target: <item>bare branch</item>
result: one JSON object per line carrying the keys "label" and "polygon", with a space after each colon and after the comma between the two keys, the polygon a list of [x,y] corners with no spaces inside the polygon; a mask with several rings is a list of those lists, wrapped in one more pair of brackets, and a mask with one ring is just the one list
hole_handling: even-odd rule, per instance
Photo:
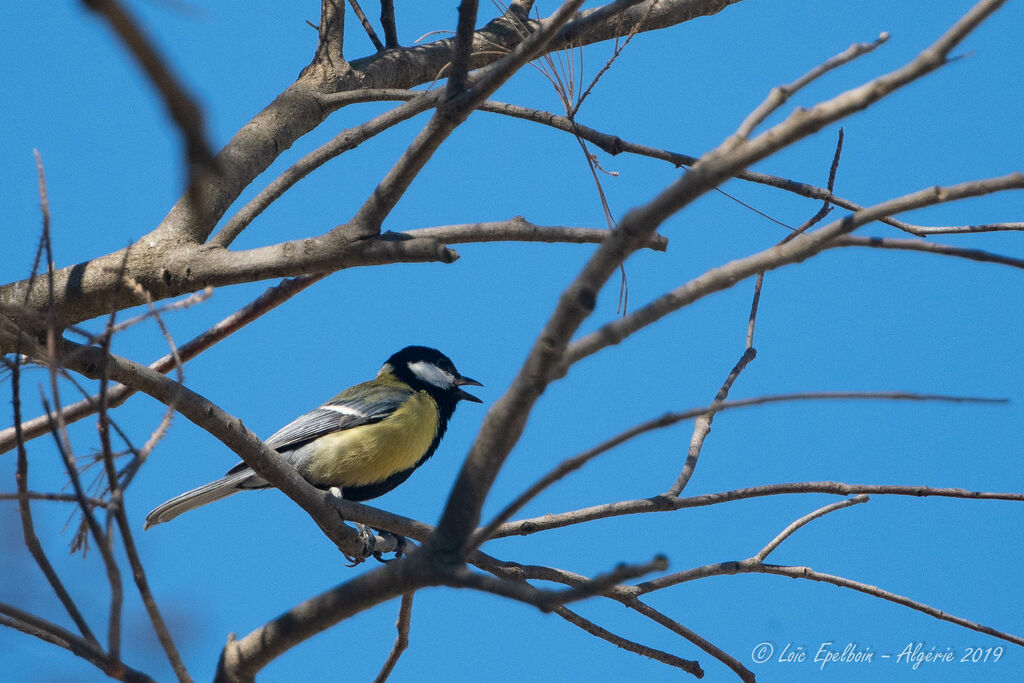
{"label": "bare branch", "polygon": [[[406,103],[350,129],[344,130],[328,142],[303,157],[291,166],[239,210],[209,242],[214,245],[226,247],[263,211],[303,178],[330,160],[356,147],[367,140],[392,127],[436,105],[442,93],[401,90],[361,91],[354,93],[343,93],[339,96],[323,98],[326,106],[339,107],[338,100],[344,97],[344,102],[407,99]],[[357,101],[352,95],[359,96]]]}
{"label": "bare branch", "polygon": [[81,638],[57,625],[25,612],[11,605],[0,603],[0,616],[0,625],[7,626],[36,637],[44,641],[61,647],[91,663],[111,678],[129,683],[155,683],[154,679],[143,673],[129,667],[122,662],[104,652],[95,641]]}
{"label": "bare branch", "polygon": [[[108,624],[109,651],[117,657],[119,649],[122,596],[122,585],[119,567],[113,555],[112,539],[100,526],[94,514],[94,508],[87,503],[87,497],[82,486],[73,454],[67,449],[68,441],[59,424],[59,407],[51,426],[55,444],[64,463],[82,514],[100,552],[111,591],[111,605]],[[45,411],[50,412],[49,403],[45,396],[41,396]]]}
{"label": "bare branch", "polygon": [[874,50],[888,40],[890,35],[886,32],[882,32],[877,39],[869,43],[855,43],[846,50],[817,66],[805,75],[789,84],[773,88],[766,99],[743,121],[735,135],[741,138],[748,138],[759,125],[788,101],[791,96],[828,72],[852,61],[857,58]]}
{"label": "bare branch", "polygon": [[385,36],[385,48],[390,49],[399,47],[394,9],[393,0],[381,0],[381,10],[380,19]]}
{"label": "bare branch", "polygon": [[682,670],[698,678],[702,678],[704,673],[698,662],[684,659],[672,654],[633,641],[617,635],[605,629],[565,607],[556,607],[554,612],[564,619],[588,633],[604,640],[620,648]]}
{"label": "bare branch", "polygon": [[[596,145],[611,156],[626,153],[667,161],[677,167],[690,167],[698,161],[698,157],[682,154],[627,141],[617,136],[601,132],[580,123],[574,119],[544,111],[492,100],[481,105],[478,110],[501,114],[534,122],[568,132]],[[732,175],[737,179],[773,187],[807,198],[820,200],[851,211],[863,210],[862,205],[836,195],[829,189],[768,174],[746,170],[741,170]],[[1024,230],[1024,223],[1013,222],[962,226],[926,226],[909,223],[890,217],[880,217],[878,221],[915,235],[942,234]],[[752,207],[718,188],[718,192],[757,212],[756,208]]]}
{"label": "bare branch", "polygon": [[[590,449],[563,461],[517,497],[497,514],[488,524],[474,532],[470,547],[476,548],[487,540],[505,535],[495,533],[497,529],[538,495],[555,483],[583,466],[596,457],[646,432],[668,427],[685,420],[699,417],[706,414],[710,407],[703,407],[664,415],[637,425],[613,437]],[[921,401],[931,400],[958,402],[1006,403],[1005,399],[975,398],[893,392],[814,392],[797,394],[784,394],[723,402],[718,405],[717,412],[743,407],[795,400],[838,400],[859,399],[876,400],[880,399]],[[409,535],[400,529],[384,526],[394,532]],[[364,518],[356,521],[370,523]]]}
{"label": "bare branch", "polygon": [[760,565],[756,572],[823,582],[850,589],[905,606],[938,619],[952,623],[968,629],[995,637],[1024,647],[1024,638],[1008,633],[950,614],[921,602],[864,583],[841,577],[815,571],[808,567],[797,567],[770,565]]}
{"label": "bare branch", "polygon": [[357,0],[349,0],[349,3],[354,13],[359,20],[365,32],[366,32],[374,47],[378,52],[383,50],[384,47],[362,9]]}
{"label": "bare branch", "polygon": [[958,234],[1003,231],[1024,231],[1024,222],[1007,222],[1003,223],[998,223],[952,226],[913,226],[915,230],[906,230],[918,236],[924,236],[942,234]]}
{"label": "bare branch", "polygon": [[318,28],[318,45],[312,63],[307,69],[317,73],[321,78],[330,79],[337,79],[350,72],[350,67],[343,56],[344,40],[344,26],[345,12],[342,0],[321,0],[320,22]]}
{"label": "bare branch", "polygon": [[545,611],[553,610],[557,606],[599,595],[624,581],[656,571],[664,570],[667,566],[667,560],[661,555],[648,562],[634,565],[620,564],[612,571],[593,578],[577,582],[569,589],[558,591],[538,589],[527,583],[507,580],[473,572],[462,566],[449,571],[442,579],[445,584],[455,587],[473,588],[533,605]]}
{"label": "bare branch", "polygon": [[1001,191],[1024,188],[1024,175],[1018,172],[997,178],[974,181],[944,188],[936,187],[926,189],[864,209],[786,243],[781,244],[710,270],[673,291],[662,296],[630,314],[608,324],[571,344],[568,348],[559,375],[564,374],[571,365],[603,348],[620,342],[634,332],[710,294],[727,288],[747,277],[805,259],[820,251],[836,246],[838,238],[879,217],[949,201]]}
{"label": "bare branch", "polygon": [[951,498],[1024,502],[1024,493],[1008,492],[983,492],[954,488],[943,488],[918,485],[890,485],[848,484],[840,482],[824,481],[771,484],[683,498],[677,498],[664,494],[649,498],[624,501],[590,507],[568,512],[514,521],[499,527],[492,535],[492,539],[515,535],[526,535],[586,522],[618,516],[656,512],[668,512],[686,508],[701,507],[739,500],[775,495],[822,493],[845,496],[861,494],[924,497],[930,496]]}
{"label": "bare branch", "polygon": [[[0,357],[11,372],[11,385],[17,453],[16,472],[15,476],[18,492],[20,518],[25,545],[64,608],[75,624],[83,638],[92,646],[98,650],[101,646],[49,560],[36,534],[29,501],[28,480],[28,459],[24,441],[21,437],[20,368],[19,361],[9,361],[1,355]],[[75,498],[81,506],[81,497],[76,495]]]}
{"label": "bare branch", "polygon": [[[414,237],[430,238],[446,244],[522,241],[527,242],[598,244],[609,235],[608,230],[601,228],[583,228],[560,226],[541,226],[528,221],[519,215],[509,220],[413,229],[400,233]],[[645,246],[655,251],[666,251],[669,239],[659,235],[653,235]]]}
{"label": "bare branch", "polygon": [[413,555],[352,578],[338,586],[295,606],[277,618],[238,640],[232,637],[224,648],[215,679],[216,683],[254,680],[255,674],[275,658],[300,642],[338,622],[384,601],[406,594],[426,585],[427,580],[417,575],[409,562]]}
{"label": "bare branch", "polygon": [[693,631],[637,599],[634,598],[625,604],[633,609],[685,638],[732,669],[746,683],[754,683],[755,679],[754,674],[745,667],[736,659],[723,650]]}
{"label": "bare branch", "polygon": [[[79,503],[78,498],[73,494],[64,494],[47,492],[27,491],[24,496],[29,500],[33,500],[54,501]],[[112,505],[107,501],[99,498],[86,498],[86,504],[95,507],[108,508]],[[20,500],[22,495],[18,493],[0,493],[0,500]]]}
{"label": "bare branch", "polygon": [[815,571],[809,567],[763,564],[751,558],[743,561],[726,562],[708,565],[665,577],[637,586],[640,591],[644,593],[685,582],[715,576],[751,573],[778,575],[798,579],[807,579],[831,584],[839,587],[852,589],[865,594],[895,603],[971,630],[993,636],[1011,643],[1024,646],[1024,638],[953,615],[913,599],[887,591],[872,585],[842,577]]}
{"label": "bare branch", "polygon": [[810,522],[834,511],[862,503],[868,502],[869,498],[866,494],[860,494],[855,497],[836,502],[822,507],[796,520],[788,526],[758,552],[753,558],[757,562],[761,563],[783,542],[796,531]]}
{"label": "bare branch", "polygon": [[[610,343],[609,325],[568,348],[570,338],[594,309],[597,294],[613,272],[669,217],[741,169],[847,115],[864,108],[945,63],[946,55],[979,23],[1002,4],[1002,0],[989,0],[976,6],[935,43],[902,68],[808,109],[793,112],[788,118],[751,141],[733,137],[708,154],[649,203],[629,212],[563,293],[511,386],[488,412],[448,500],[434,540],[424,548],[461,557],[478,522],[482,504],[502,464],[520,436],[533,405],[548,384],[576,360]],[[787,252],[784,257],[776,251],[766,262],[758,262],[758,255],[729,264],[729,277],[701,291],[711,292],[726,288],[737,279],[781,264],[787,257],[797,261],[822,248],[835,237],[855,229],[857,223],[902,210],[990,190],[1024,186],[1024,174],[1018,173],[1001,179],[924,192],[870,209],[776,249]],[[580,353],[581,344],[593,339],[599,334],[601,342]],[[745,274],[738,264],[755,267]],[[636,320],[636,312],[619,321]]]}
{"label": "bare branch", "polygon": [[402,597],[396,627],[398,632],[395,642],[387,659],[374,683],[384,683],[390,675],[402,654],[407,649],[409,642],[409,632],[411,621],[411,612],[414,592],[407,592]]}
{"label": "bare branch", "polygon": [[450,98],[439,104],[438,110],[363,204],[347,226],[342,226],[350,239],[364,237],[379,233],[381,223],[398,201],[416,176],[440,145],[470,113],[523,65],[544,51],[557,32],[571,19],[583,0],[566,0],[551,16],[541,22],[537,28],[508,54],[489,67],[475,74],[470,89],[455,97],[451,91],[446,92]]}
{"label": "bare branch", "polygon": [[[289,299],[324,277],[324,275],[313,275],[287,279],[269,289],[249,304],[178,348],[178,355],[183,363],[198,355]],[[67,425],[98,412],[100,396],[96,395],[62,408],[62,418]],[[30,440],[49,432],[49,417],[43,415],[20,424],[24,441]],[[106,397],[108,409],[119,406],[135,393],[135,389],[122,384],[109,388]],[[0,454],[16,447],[16,427],[0,430]],[[166,373],[175,367],[175,357],[169,353],[148,366],[157,372]]]}
{"label": "bare branch", "polygon": [[[99,431],[102,454],[112,506],[112,513],[119,530],[133,579],[159,641],[178,680],[182,683],[191,683],[191,678],[156,603],[148,584],[148,580],[133,538],[124,502],[123,490],[119,475],[115,468],[108,427],[109,419],[106,399],[108,380],[105,367],[101,370],[99,400]],[[179,383],[184,382],[180,358],[170,334],[152,303],[148,293],[144,293],[149,307],[169,345],[177,372]],[[148,453],[165,430],[173,414],[175,401],[172,397],[168,410],[156,431],[136,458],[136,467],[144,461]],[[109,355],[114,325],[115,313],[111,313],[106,334],[101,348],[104,355]],[[106,533],[108,543],[112,546],[112,530]],[[111,647],[111,654],[117,658],[118,650]],[[130,286],[138,286],[130,278],[126,277]]]}
{"label": "bare branch", "polygon": [[214,157],[207,139],[201,110],[186,89],[172,72],[167,63],[130,13],[116,0],[83,0],[85,6],[101,15],[117,34],[155,86],[170,114],[183,136],[191,174],[212,164]]}
{"label": "bare branch", "polygon": [[696,419],[685,463],[677,479],[668,492],[672,495],[678,495],[687,485],[695,469],[704,441],[710,432],[713,419],[727,398],[732,385],[746,367],[756,356],[756,350],[751,347],[747,347],[744,353],[729,374],[717,393],[708,410]]}
{"label": "bare branch", "polygon": [[446,91],[446,98],[451,99],[462,96],[466,92],[470,58],[473,46],[478,5],[477,0],[463,0],[459,3],[458,12],[458,21],[454,38],[454,46]]}
{"label": "bare branch", "polygon": [[1001,255],[982,250],[967,248],[915,239],[901,239],[848,235],[836,240],[832,246],[837,247],[866,247],[882,249],[917,251],[921,252],[968,259],[980,262],[992,263],[1010,266],[1019,269],[1024,268],[1024,259]]}

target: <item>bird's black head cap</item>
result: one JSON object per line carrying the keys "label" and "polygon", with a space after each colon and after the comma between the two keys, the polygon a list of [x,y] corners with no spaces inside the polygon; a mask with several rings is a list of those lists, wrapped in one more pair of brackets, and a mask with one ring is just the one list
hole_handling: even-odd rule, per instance
{"label": "bird's black head cap", "polygon": [[449,357],[434,348],[423,346],[408,346],[390,356],[382,369],[389,369],[400,380],[419,390],[424,390],[432,395],[444,412],[450,415],[460,400],[466,400],[480,403],[480,399],[460,388],[466,385],[482,386],[480,382],[460,374]]}

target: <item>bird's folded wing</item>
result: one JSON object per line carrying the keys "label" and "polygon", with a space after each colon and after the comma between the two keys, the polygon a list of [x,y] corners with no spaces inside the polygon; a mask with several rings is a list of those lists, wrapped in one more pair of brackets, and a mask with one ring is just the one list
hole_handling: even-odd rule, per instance
{"label": "bird's folded wing", "polygon": [[381,421],[393,414],[414,392],[410,389],[392,386],[376,386],[368,390],[358,391],[361,387],[357,386],[343,392],[324,405],[301,416],[279,430],[266,440],[266,444],[278,450],[298,446],[330,433]]}

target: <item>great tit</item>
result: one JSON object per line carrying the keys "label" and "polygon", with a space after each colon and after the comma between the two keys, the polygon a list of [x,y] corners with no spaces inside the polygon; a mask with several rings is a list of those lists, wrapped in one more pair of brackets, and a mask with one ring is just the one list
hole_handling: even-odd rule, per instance
{"label": "great tit", "polygon": [[[348,388],[314,410],[299,417],[272,435],[266,443],[284,456],[309,483],[323,489],[339,488],[344,499],[362,501],[381,496],[403,482],[434,453],[459,400],[483,402],[460,387],[467,385],[482,386],[480,382],[461,375],[448,357],[435,349],[422,346],[409,346],[394,354],[383,364],[375,379]],[[144,529],[168,521],[187,511],[226,497],[242,490],[269,488],[269,484],[243,462],[230,469],[225,477],[182,494],[160,505],[147,515]]]}

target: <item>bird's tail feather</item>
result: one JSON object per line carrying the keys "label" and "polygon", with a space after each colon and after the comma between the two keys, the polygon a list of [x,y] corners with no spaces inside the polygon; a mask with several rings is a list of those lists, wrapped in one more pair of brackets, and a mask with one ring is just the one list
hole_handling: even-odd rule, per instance
{"label": "bird's tail feather", "polygon": [[265,481],[249,468],[245,469],[181,494],[165,502],[154,509],[147,515],[144,525],[144,529],[166,522],[185,512],[231,495],[239,491],[252,488],[259,488],[261,483],[266,486]]}

